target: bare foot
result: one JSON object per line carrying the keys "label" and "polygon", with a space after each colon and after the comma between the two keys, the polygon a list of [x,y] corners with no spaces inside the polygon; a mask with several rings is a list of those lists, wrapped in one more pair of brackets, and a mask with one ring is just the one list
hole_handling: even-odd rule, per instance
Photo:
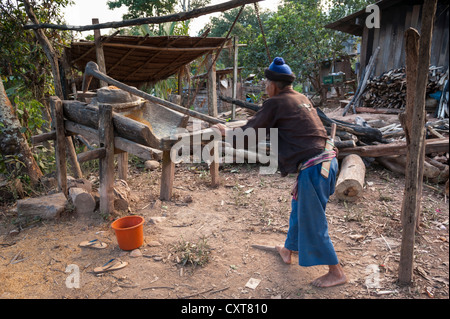
{"label": "bare foot", "polygon": [[343,284],[347,282],[347,279],[340,265],[336,265],[330,265],[329,268],[329,272],[326,274],[318,278],[312,282],[312,285],[316,287],[326,288]]}
{"label": "bare foot", "polygon": [[291,260],[292,252],[293,251],[289,250],[283,246],[276,246],[276,248],[284,262],[287,264],[291,264]]}

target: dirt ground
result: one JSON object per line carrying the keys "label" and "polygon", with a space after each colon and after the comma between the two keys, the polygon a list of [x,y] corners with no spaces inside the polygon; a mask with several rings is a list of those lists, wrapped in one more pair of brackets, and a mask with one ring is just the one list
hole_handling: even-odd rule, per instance
{"label": "dirt ground", "polygon": [[[449,261],[449,208],[443,194],[428,187],[424,187],[423,212],[420,231],[416,236],[414,283],[407,287],[400,287],[397,283],[401,238],[400,211],[404,178],[374,165],[368,168],[366,175],[367,184],[362,198],[356,203],[339,202],[333,195],[330,199],[327,210],[331,238],[349,280],[346,285],[325,289],[316,288],[310,285],[311,281],[325,272],[327,267],[299,267],[295,254],[293,264],[286,266],[275,253],[253,248],[253,244],[274,245],[284,242],[290,210],[290,189],[295,176],[259,175],[258,165],[236,164],[221,167],[222,185],[217,188],[210,188],[210,177],[206,166],[181,164],[176,169],[173,201],[162,202],[158,199],[160,170],[149,172],[142,168],[131,168],[129,182],[135,196],[130,213],[143,216],[146,221],[144,227],[145,243],[140,249],[143,256],[135,257],[119,248],[110,221],[98,216],[82,220],[70,212],[57,220],[32,222],[21,221],[13,207],[3,207],[1,216],[0,259],[0,298],[95,299],[99,298],[166,299],[188,298],[203,299],[247,299],[251,298],[272,299],[428,299],[448,299]],[[202,240],[208,245],[209,261],[203,266],[182,265],[177,262],[174,248],[181,243],[198,243]],[[92,270],[112,258],[118,258],[129,263],[127,267],[113,272],[94,274]],[[80,271],[79,288],[67,288],[66,281],[71,272],[69,265],[76,265]],[[100,250],[78,247],[80,242],[97,238],[109,245],[106,249]],[[245,287],[250,278],[261,280],[255,289]],[[16,236],[9,233],[18,227],[20,231]],[[443,190],[442,185],[432,185],[439,190]]]}
{"label": "dirt ground", "polygon": [[[356,203],[342,202],[332,195],[327,207],[330,236],[349,281],[345,285],[324,289],[313,287],[310,282],[327,271],[327,266],[299,267],[296,254],[291,265],[286,265],[276,253],[254,248],[254,244],[267,245],[283,244],[287,233],[291,199],[290,192],[295,176],[281,177],[279,173],[272,175],[260,175],[258,164],[225,164],[220,168],[221,184],[218,188],[211,188],[209,170],[205,164],[176,164],[173,200],[161,202],[159,196],[161,169],[147,171],[140,162],[132,161],[128,180],[133,196],[129,213],[145,217],[144,231],[145,243],[139,250],[140,257],[119,248],[111,222],[126,213],[105,218],[97,212],[92,217],[81,219],[71,211],[54,220],[32,220],[17,216],[15,205],[0,205],[0,299],[255,299],[449,299],[449,207],[443,184],[424,186],[420,227],[415,242],[414,280],[411,286],[399,286],[397,282],[402,230],[400,216],[405,178],[373,163],[367,167],[364,194]],[[203,265],[181,264],[182,256],[175,251],[183,245],[191,247],[191,257],[195,260],[195,247],[208,258]],[[128,262],[126,268],[96,275],[92,270],[113,258]],[[80,242],[97,238],[107,244],[107,248],[99,250],[79,247]],[[75,268],[79,270],[79,286],[73,287],[72,276]],[[251,278],[260,282],[256,287],[246,287]],[[97,175],[85,176],[98,182]],[[386,116],[387,122],[395,118]]]}

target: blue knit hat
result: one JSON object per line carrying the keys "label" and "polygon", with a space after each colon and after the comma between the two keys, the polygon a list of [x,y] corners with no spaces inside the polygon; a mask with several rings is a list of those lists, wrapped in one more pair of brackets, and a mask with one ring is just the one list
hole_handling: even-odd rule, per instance
{"label": "blue knit hat", "polygon": [[269,70],[279,73],[287,74],[291,74],[292,72],[290,67],[285,63],[284,59],[280,57],[276,57],[270,65],[269,68]]}
{"label": "blue knit hat", "polygon": [[276,57],[270,65],[269,68],[265,69],[265,75],[267,79],[274,81],[280,81],[292,83],[295,79],[295,76],[292,71],[290,67],[285,63],[284,59],[280,57]]}

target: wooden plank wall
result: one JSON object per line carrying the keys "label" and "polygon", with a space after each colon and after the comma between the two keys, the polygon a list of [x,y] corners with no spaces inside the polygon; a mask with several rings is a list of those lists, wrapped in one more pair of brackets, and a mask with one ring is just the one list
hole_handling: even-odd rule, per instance
{"label": "wooden plank wall", "polygon": [[[364,27],[361,45],[361,71],[365,68],[371,56],[377,47],[380,46],[380,50],[374,76],[378,76],[387,71],[405,66],[404,32],[411,27],[417,29],[420,34],[422,5],[409,5],[407,4],[394,6],[382,11],[381,12],[380,29],[368,29]],[[436,66],[443,66],[445,71],[449,65],[449,10],[448,5],[444,3],[439,3],[437,9],[432,44],[431,59],[430,64]]]}

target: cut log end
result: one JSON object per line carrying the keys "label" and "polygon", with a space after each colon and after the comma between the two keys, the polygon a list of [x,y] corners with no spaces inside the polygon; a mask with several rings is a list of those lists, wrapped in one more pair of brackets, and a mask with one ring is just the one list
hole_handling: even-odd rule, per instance
{"label": "cut log end", "polygon": [[365,166],[363,160],[357,155],[353,154],[345,157],[342,162],[340,171],[338,179],[336,183],[335,193],[337,198],[341,200],[352,201],[356,201],[362,196],[365,176]]}

